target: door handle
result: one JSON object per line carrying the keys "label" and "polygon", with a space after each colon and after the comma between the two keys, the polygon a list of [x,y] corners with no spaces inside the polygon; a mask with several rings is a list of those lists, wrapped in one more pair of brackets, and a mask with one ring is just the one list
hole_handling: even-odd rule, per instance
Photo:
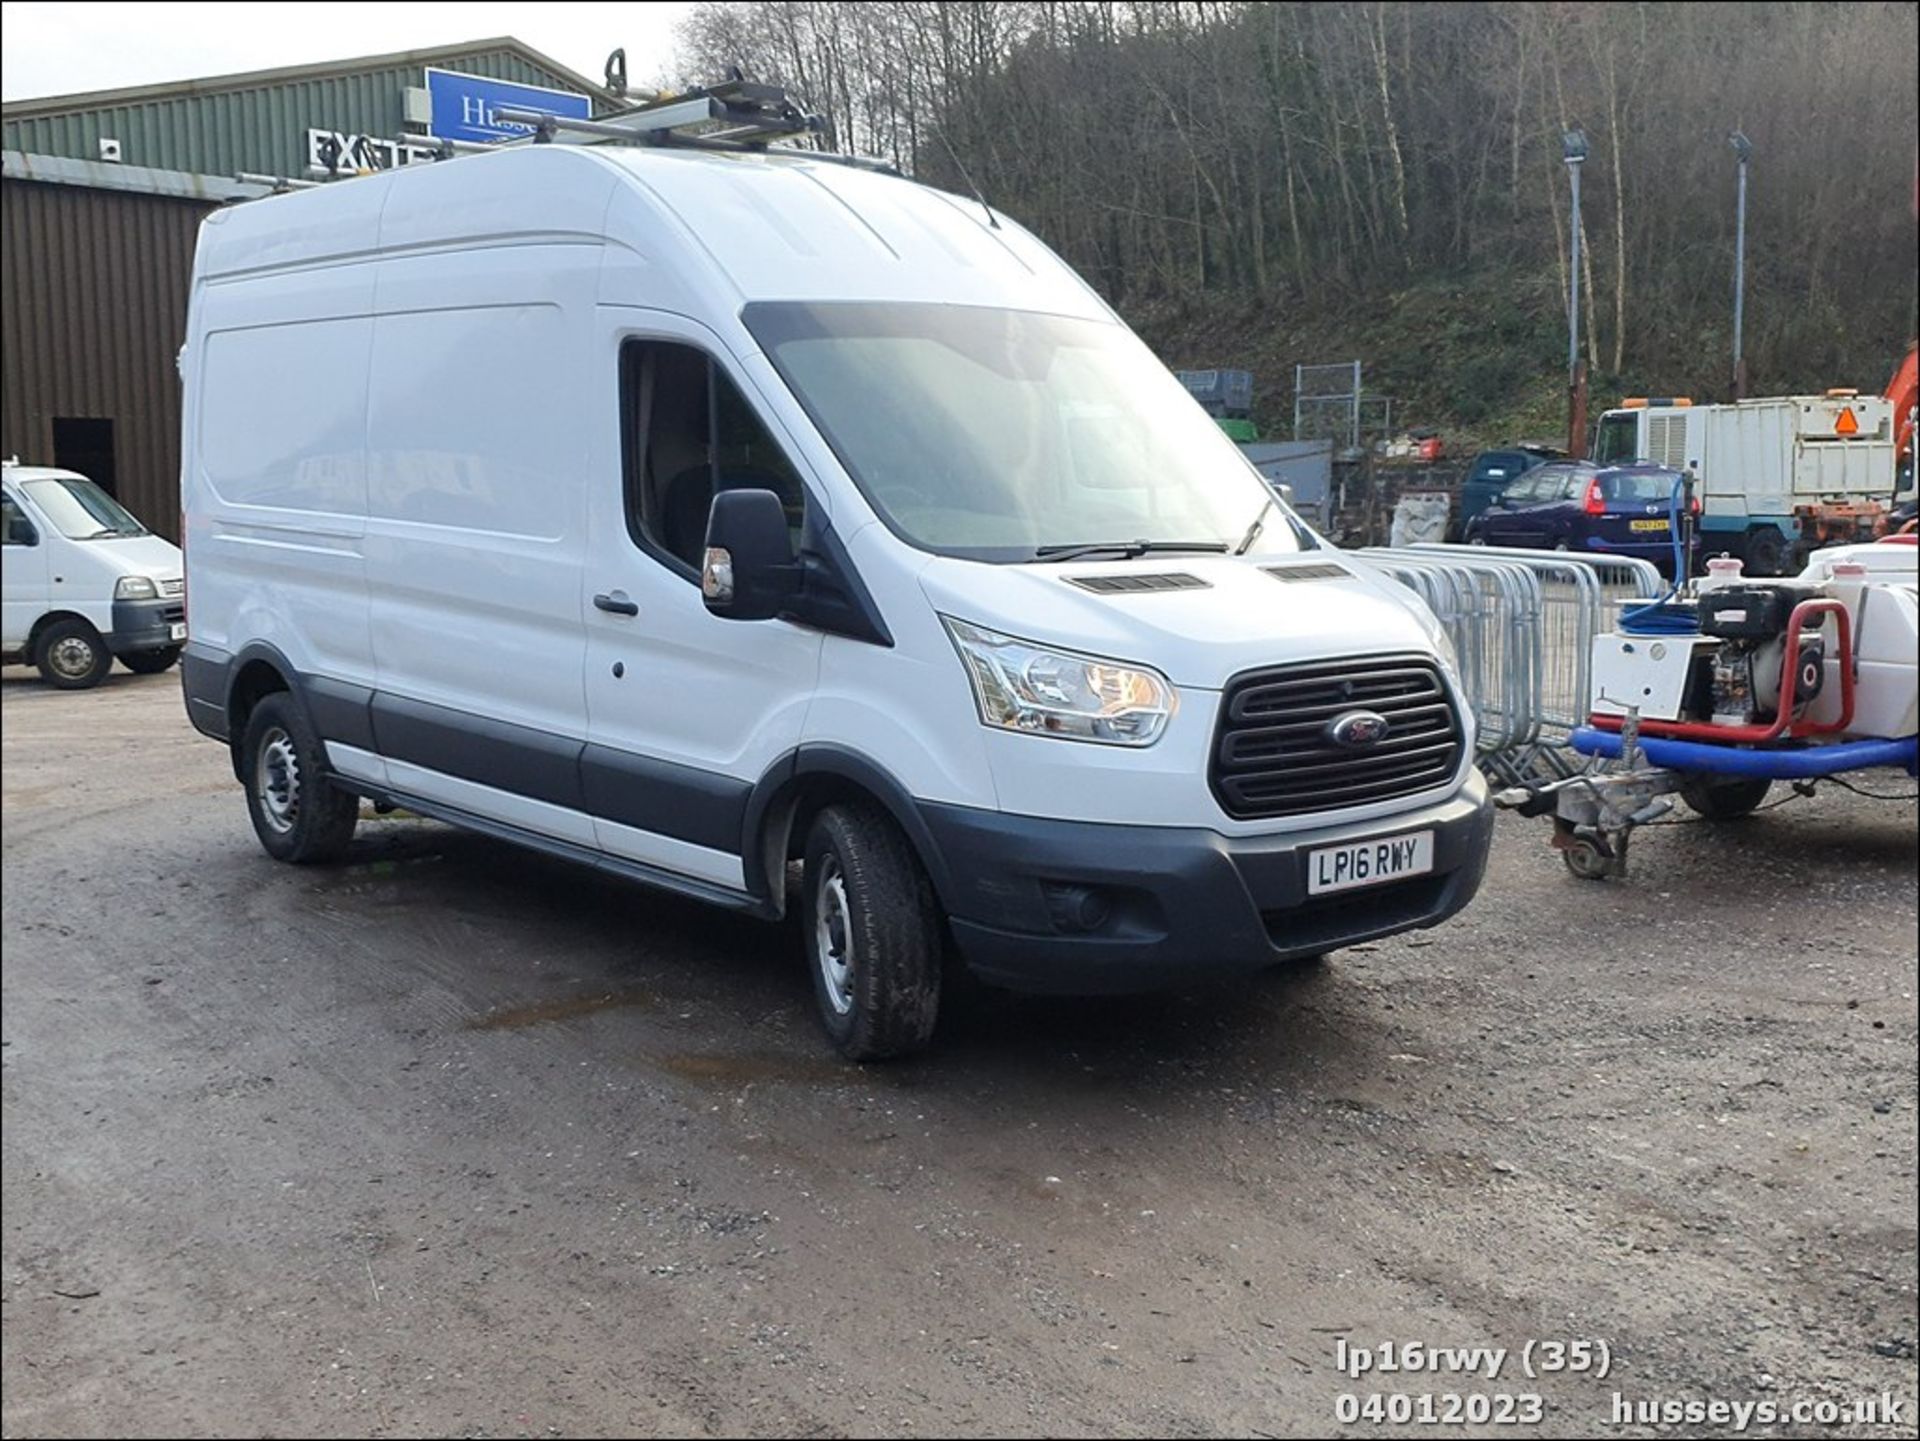
{"label": "door handle", "polygon": [[617,590],[610,593],[596,594],[593,598],[594,605],[602,611],[625,616],[638,616],[639,606],[622,591]]}

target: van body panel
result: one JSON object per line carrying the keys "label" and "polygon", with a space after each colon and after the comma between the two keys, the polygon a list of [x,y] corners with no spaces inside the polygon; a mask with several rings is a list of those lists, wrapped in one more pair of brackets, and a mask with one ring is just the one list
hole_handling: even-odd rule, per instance
{"label": "van body panel", "polygon": [[[333,265],[283,274],[268,272],[197,285],[190,314],[182,465],[185,548],[203,560],[189,596],[193,634],[201,643],[232,652],[254,639],[269,639],[314,673],[369,685],[374,681],[365,562],[367,365],[373,332],[374,267]],[[229,237],[236,227],[208,219],[202,236]],[[212,410],[196,403],[208,391],[220,397]],[[348,227],[360,223],[357,205]],[[224,254],[216,244],[208,262]]]}
{"label": "van body panel", "polygon": [[[895,637],[893,648],[829,636],[822,652],[820,674],[807,720],[806,741],[811,745],[844,747],[861,755],[916,799],[992,809],[1000,804],[986,756],[986,730],[973,722],[978,712],[968,680],[939,617],[926,606],[919,575],[935,558],[901,548],[876,520],[845,539],[846,551]],[[966,724],[936,723],[930,718],[958,716]]]}
{"label": "van body panel", "polygon": [[[628,521],[621,426],[619,347],[628,342],[660,341],[695,348],[718,366],[783,446],[786,428],[761,410],[758,387],[740,372],[720,335],[695,321],[663,311],[604,306],[589,312],[602,332],[584,351],[595,359],[594,374],[581,387],[593,421],[581,429],[590,457],[582,467],[586,541],[574,597],[584,642],[585,732],[605,776],[651,761],[663,768],[652,785],[614,790],[625,799],[617,814],[602,813],[603,845],[631,858],[665,865],[631,831],[652,830],[662,839],[664,857],[695,835],[680,812],[712,804],[712,792],[697,777],[733,778],[743,789],[798,743],[818,677],[822,634],[779,619],[743,625],[713,616],[703,602],[697,581],[636,542]],[[619,592],[639,609],[633,616],[600,610],[592,598]],[[804,458],[789,454],[814,505],[819,486]],[[724,876],[701,870],[702,879],[739,886],[737,826],[732,839],[736,865]],[[650,818],[643,800],[659,808]],[[674,784],[675,772],[693,783]]]}
{"label": "van body panel", "polygon": [[[21,505],[22,512],[37,531],[32,544],[9,542],[0,549],[0,652],[10,655],[24,653],[36,624],[50,607],[50,552],[45,526]],[[6,492],[8,498],[20,504],[10,487]]]}
{"label": "van body panel", "polygon": [[379,688],[580,740],[586,733],[580,576],[586,541],[588,356],[600,248],[581,244],[539,244],[406,256],[380,263],[366,392],[368,501],[364,549],[374,586],[369,619]]}
{"label": "van body panel", "polygon": [[[920,574],[927,605],[974,625],[1106,658],[1151,664],[1179,686],[1218,689],[1241,670],[1323,657],[1329,618],[1378,641],[1373,650],[1427,649],[1432,634],[1395,591],[1403,588],[1355,565],[1339,578],[1288,583],[1277,580],[1265,567],[1284,570],[1297,558],[1270,558],[1266,563],[1226,555],[1176,553],[1153,556],[1151,565],[1095,557],[1052,564],[985,566],[938,556]],[[1190,588],[1114,594],[1086,590],[1081,581],[1143,573],[1177,576],[1200,583]],[[1032,636],[1034,617],[1045,616],[1045,636]]]}
{"label": "van body panel", "polygon": [[1109,319],[1112,312],[1076,274],[1016,223],[998,215],[990,226],[984,208],[936,190],[848,167],[745,156],[727,159],[657,150],[622,149],[593,152],[631,175],[662,214],[702,219],[697,229],[679,224],[741,299],[830,300],[849,298],[985,305]]}

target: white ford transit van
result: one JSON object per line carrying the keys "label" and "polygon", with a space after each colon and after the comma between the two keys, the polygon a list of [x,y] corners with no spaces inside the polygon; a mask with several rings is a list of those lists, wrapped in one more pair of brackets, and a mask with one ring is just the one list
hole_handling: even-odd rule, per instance
{"label": "white ford transit van", "polygon": [[190,635],[182,676],[192,723],[228,744],[262,844],[294,863],[340,856],[366,796],[770,919],[798,906],[821,1017],[844,1054],[867,1059],[921,1047],[933,1028],[944,956],[1001,985],[1076,993],[1166,987],[1443,921],[1479,886],[1491,827],[1471,726],[1442,633],[1415,598],[1314,540],[1152,354],[1062,262],[1005,216],[903,179],[798,155],[546,143],[382,174],[215,211],[200,232],[185,356],[184,494]]}
{"label": "white ford transit van", "polygon": [[4,627],[0,655],[37,666],[44,680],[60,689],[86,689],[106,678],[116,658],[137,674],[164,672],[179,658],[186,635],[181,551],[163,538],[155,535],[92,480],[71,471],[6,462],[0,469],[0,577],[3,582]]}

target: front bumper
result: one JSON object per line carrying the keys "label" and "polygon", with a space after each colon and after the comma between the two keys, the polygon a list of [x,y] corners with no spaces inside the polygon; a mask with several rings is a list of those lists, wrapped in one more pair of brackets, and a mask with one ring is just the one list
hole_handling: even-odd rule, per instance
{"label": "front bumper", "polygon": [[184,643],[184,636],[174,634],[174,627],[185,624],[185,606],[182,599],[176,597],[149,600],[127,601],[117,600],[112,603],[112,632],[104,638],[110,650],[116,657],[179,646]]}
{"label": "front bumper", "polygon": [[[1449,800],[1382,819],[1281,835],[1230,838],[1208,829],[1130,826],[1041,819],[953,806],[922,806],[922,814],[937,848],[953,935],[969,966],[986,981],[1020,990],[1081,994],[1148,991],[1179,986],[1212,976],[1255,971],[1279,962],[1445,921],[1471,901],[1483,877],[1494,822],[1486,784],[1476,770]],[[1306,855],[1315,848],[1430,829],[1435,833],[1434,869],[1429,875],[1323,896],[1307,894]]]}

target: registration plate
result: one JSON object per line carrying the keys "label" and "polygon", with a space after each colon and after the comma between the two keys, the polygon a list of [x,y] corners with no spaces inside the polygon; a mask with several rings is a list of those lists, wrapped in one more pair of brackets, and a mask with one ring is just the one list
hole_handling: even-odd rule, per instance
{"label": "registration plate", "polygon": [[1308,894],[1336,892],[1431,873],[1434,863],[1434,832],[1430,830],[1315,850],[1308,853]]}
{"label": "registration plate", "polygon": [[174,623],[169,626],[169,638],[173,641],[184,641],[187,636],[187,626],[183,623]]}
{"label": "registration plate", "polygon": [[1666,519],[1635,519],[1630,522],[1630,529],[1637,532],[1664,532],[1669,530],[1670,522]]}

